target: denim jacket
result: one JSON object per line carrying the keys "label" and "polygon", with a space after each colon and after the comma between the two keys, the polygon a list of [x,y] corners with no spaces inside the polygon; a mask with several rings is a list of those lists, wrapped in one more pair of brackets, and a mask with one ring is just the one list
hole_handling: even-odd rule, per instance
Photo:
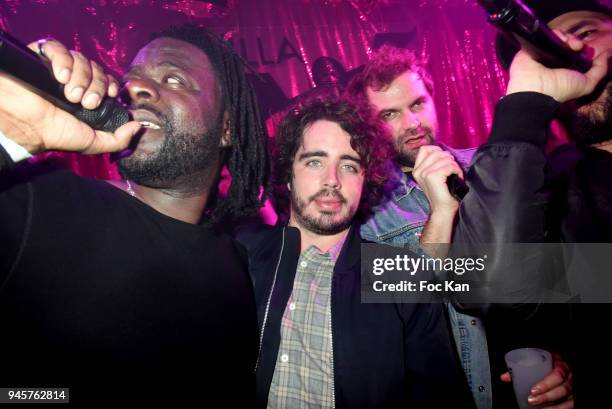
{"label": "denim jacket", "polygon": [[[430,208],[428,200],[414,179],[403,173],[396,167],[397,176],[400,181],[387,202],[375,209],[374,214],[361,226],[360,231],[362,238],[369,241],[388,244],[400,247],[407,247],[419,254],[424,254],[419,245],[422,230],[429,217]],[[478,318],[457,312],[451,304],[448,311],[454,338],[458,353],[461,359],[462,365],[478,409],[488,409],[492,408],[491,378],[486,338],[482,321]],[[472,157],[477,149],[464,149],[458,150],[447,147],[442,147],[453,155],[459,164],[464,170],[468,168]]]}

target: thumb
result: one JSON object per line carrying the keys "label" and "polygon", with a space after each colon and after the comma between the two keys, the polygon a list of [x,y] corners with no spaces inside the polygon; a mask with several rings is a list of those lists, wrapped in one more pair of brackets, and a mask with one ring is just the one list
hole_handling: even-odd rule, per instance
{"label": "thumb", "polygon": [[88,154],[95,154],[120,151],[128,147],[129,144],[132,139],[138,132],[141,128],[141,124],[135,121],[131,121],[119,127],[114,133],[95,130],[95,137],[93,143],[84,150],[83,153]]}
{"label": "thumb", "polygon": [[500,376],[500,379],[504,382],[511,382],[512,379],[510,373],[508,372],[506,372]]}
{"label": "thumb", "polygon": [[612,55],[612,51],[608,50],[608,51],[602,53],[596,57],[593,61],[591,69],[584,74],[587,80],[585,87],[585,95],[592,93],[600,82],[608,72],[608,66],[609,60]]}

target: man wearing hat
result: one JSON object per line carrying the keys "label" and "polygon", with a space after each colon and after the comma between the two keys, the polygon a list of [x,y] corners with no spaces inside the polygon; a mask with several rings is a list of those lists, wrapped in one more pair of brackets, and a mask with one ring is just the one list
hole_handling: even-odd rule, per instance
{"label": "man wearing hat", "polygon": [[[584,50],[594,62],[592,68],[584,74],[571,70],[546,68],[505,39],[498,39],[498,54],[509,69],[510,77],[506,96],[498,103],[489,143],[479,149],[467,178],[470,192],[461,203],[460,220],[455,232],[454,242],[461,242],[463,247],[483,243],[533,243],[552,242],[575,243],[612,243],[612,92],[608,64],[612,51],[612,12],[610,7],[592,0],[557,0],[553,1],[524,1],[540,19],[548,24],[570,48],[576,51]],[[609,399],[603,381],[612,361],[609,350],[611,339],[603,336],[603,326],[612,311],[608,304],[571,304],[571,322],[566,329],[569,358],[573,371],[575,407],[580,409],[600,406]],[[533,283],[550,273],[564,272],[570,258],[565,253],[560,265],[534,251],[524,256],[534,258],[526,264],[533,269]],[[558,148],[548,157],[544,154],[551,121],[557,117],[566,129],[571,142]],[[561,315],[565,305],[550,305]],[[501,256],[504,246],[497,246],[500,254],[489,254],[489,258]],[[573,403],[566,402],[554,407],[566,408]],[[538,405],[538,400],[530,399],[530,403]],[[582,295],[581,302],[590,302]]]}

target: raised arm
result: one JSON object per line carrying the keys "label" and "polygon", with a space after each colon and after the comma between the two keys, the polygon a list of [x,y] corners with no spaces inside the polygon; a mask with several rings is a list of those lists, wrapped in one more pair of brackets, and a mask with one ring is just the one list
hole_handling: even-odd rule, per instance
{"label": "raised arm", "polygon": [[[546,279],[540,271],[541,255],[535,246],[526,248],[526,252],[511,260],[507,253],[509,243],[540,243],[545,241],[545,227],[548,198],[545,191],[545,168],[547,163],[544,148],[550,124],[560,104],[590,94],[606,73],[609,54],[603,53],[594,59],[593,66],[586,74],[564,69],[549,69],[536,62],[522,50],[516,57],[510,69],[510,79],[506,96],[498,103],[489,142],[480,148],[466,177],[470,191],[461,203],[458,224],[455,229],[451,254],[458,255],[482,251],[482,244],[492,244],[487,248],[489,262],[484,273],[480,278],[488,284],[494,284],[508,294],[520,294],[524,301],[535,300],[537,294],[528,292],[541,287],[539,280]],[[526,269],[520,274],[508,274],[507,261],[520,264]],[[562,36],[563,40],[577,51],[584,46],[579,40]],[[466,300],[459,297],[456,301],[460,304]]]}

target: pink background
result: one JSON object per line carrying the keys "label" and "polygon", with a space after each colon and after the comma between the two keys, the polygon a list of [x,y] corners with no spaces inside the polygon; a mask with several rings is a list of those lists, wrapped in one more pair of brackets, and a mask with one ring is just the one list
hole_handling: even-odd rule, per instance
{"label": "pink background", "polygon": [[[441,126],[440,139],[454,147],[474,147],[485,141],[491,122],[495,103],[504,92],[505,74],[496,61],[494,50],[494,29],[487,24],[485,13],[471,0],[229,0],[226,8],[203,1],[185,0],[164,1],[144,0],[5,0],[0,5],[0,26],[26,43],[45,36],[52,36],[103,64],[111,71],[120,74],[139,48],[147,42],[149,34],[170,25],[188,22],[204,25],[233,42],[235,47],[257,72],[270,74],[288,99],[313,88],[312,64],[318,57],[327,56],[337,59],[349,70],[364,64],[371,52],[371,42],[375,34],[384,32],[413,33],[410,44],[418,56],[426,60],[435,83],[435,97]],[[64,153],[56,154],[79,174],[101,178],[117,178],[117,173],[106,156],[92,157]]]}

